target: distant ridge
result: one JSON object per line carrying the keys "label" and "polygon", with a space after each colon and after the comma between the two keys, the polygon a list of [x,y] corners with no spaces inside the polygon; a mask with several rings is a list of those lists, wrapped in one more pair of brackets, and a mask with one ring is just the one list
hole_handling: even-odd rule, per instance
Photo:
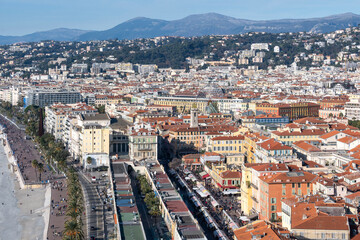
{"label": "distant ridge", "polygon": [[0,44],[8,44],[18,42],[26,42],[46,40],[69,41],[87,41],[94,40],[123,39],[150,38],[160,36],[188,36],[217,35],[238,34],[255,31],[276,33],[283,32],[295,32],[304,31],[318,33],[324,33],[346,28],[346,27],[357,26],[360,22],[360,15],[352,13],[346,13],[319,18],[297,19],[263,20],[254,20],[240,19],[215,13],[201,14],[191,15],[181,19],[170,21],[140,17],[128,20],[110,29],[102,31],[89,31],[83,30],[62,28],[15,37],[13,36],[0,36]]}
{"label": "distant ridge", "polygon": [[72,41],[76,40],[79,36],[88,32],[90,31],[86,30],[72,29],[64,28],[58,28],[53,30],[37,32],[29,34],[22,36],[0,36],[0,44],[10,44],[20,42],[36,42],[44,40],[68,41]]}

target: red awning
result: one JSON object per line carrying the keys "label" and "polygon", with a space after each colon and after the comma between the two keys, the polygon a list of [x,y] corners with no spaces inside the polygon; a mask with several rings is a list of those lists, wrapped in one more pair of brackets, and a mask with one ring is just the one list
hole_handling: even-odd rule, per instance
{"label": "red awning", "polygon": [[206,174],[202,176],[202,180],[203,179],[210,177],[210,175],[208,174]]}
{"label": "red awning", "polygon": [[218,186],[218,187],[226,189],[235,189],[239,187],[236,186],[231,186],[233,185],[225,186],[220,185],[222,184],[216,183]]}

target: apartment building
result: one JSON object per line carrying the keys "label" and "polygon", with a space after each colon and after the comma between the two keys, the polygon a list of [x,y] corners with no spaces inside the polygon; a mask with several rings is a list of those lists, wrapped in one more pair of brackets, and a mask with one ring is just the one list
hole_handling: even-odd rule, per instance
{"label": "apartment building", "polygon": [[350,99],[351,100],[344,105],[345,111],[345,115],[348,119],[353,120],[359,120],[360,118],[360,96],[358,95],[351,95]]}
{"label": "apartment building", "polygon": [[219,163],[215,163],[205,166],[204,167],[205,172],[207,172],[211,178],[212,182],[213,183],[215,187],[222,189],[220,190],[231,189],[238,189],[240,188],[241,180],[241,171],[236,169],[229,169],[226,165],[221,162],[217,162]]}
{"label": "apartment building", "polygon": [[157,135],[153,129],[140,128],[132,131],[129,137],[129,153],[130,159],[134,160],[138,160],[149,159],[157,160],[158,156],[159,142],[159,136]]}
{"label": "apartment building", "polygon": [[281,200],[287,198],[297,196],[303,196],[308,195],[313,193],[313,186],[317,177],[317,175],[312,174],[308,172],[288,172],[286,173],[278,173],[273,175],[263,176],[259,176],[260,202],[260,209],[259,218],[270,221],[276,221],[280,218],[281,212]]}
{"label": "apartment building", "polygon": [[44,127],[47,132],[52,134],[57,140],[63,140],[63,136],[67,130],[66,125],[67,117],[69,116],[74,117],[81,114],[94,114],[98,110],[91,106],[89,106],[84,103],[68,104],[64,104],[58,103],[50,106],[45,106],[45,116]]}
{"label": "apartment building", "polygon": [[111,104],[119,104],[122,99],[122,97],[120,96],[103,95],[95,95],[95,102],[94,102],[96,106]]}
{"label": "apartment building", "polygon": [[178,112],[188,112],[192,109],[195,103],[200,112],[207,112],[207,108],[210,102],[217,106],[219,112],[226,113],[236,112],[240,110],[247,110],[249,107],[249,102],[243,99],[229,98],[217,98],[213,99],[197,97],[174,96],[170,97],[156,97],[154,100],[154,104],[156,105],[175,106]]}
{"label": "apartment building", "polygon": [[1,88],[0,91],[0,100],[6,102],[8,102],[15,106],[18,105],[19,101],[22,101],[22,93],[19,87],[13,86],[9,87],[11,88],[5,87],[7,88]]}
{"label": "apartment building", "polygon": [[293,154],[293,150],[292,147],[287,146],[282,143],[277,141],[274,139],[269,139],[257,144],[257,147],[255,157],[255,162],[258,163],[275,163],[284,162],[292,159],[296,156]]}
{"label": "apartment building", "polygon": [[221,136],[215,137],[211,139],[207,150],[219,153],[223,155],[237,154],[242,152],[242,148],[244,137],[245,136],[240,135],[236,136]]}
{"label": "apartment building", "polygon": [[297,239],[337,239],[346,240],[350,239],[350,229],[348,217],[345,214],[345,203],[338,203],[332,200],[325,200],[318,196],[311,196],[302,200],[294,197],[281,200],[282,222],[282,226],[287,228]]}
{"label": "apartment building", "polygon": [[255,152],[257,148],[257,144],[267,140],[269,139],[268,137],[260,135],[259,133],[248,133],[244,135],[244,138],[242,152],[243,153],[245,158],[245,162],[254,163],[256,162],[256,156]]}
{"label": "apartment building", "polygon": [[188,154],[183,156],[182,155],[182,160],[184,168],[184,169],[187,168],[191,170],[199,170],[197,171],[203,170],[203,166],[201,162],[200,163],[200,158],[201,154]]}
{"label": "apartment building", "polygon": [[82,114],[73,119],[70,123],[70,142],[69,146],[70,153],[74,159],[79,159],[84,164],[84,156],[87,154],[103,153],[109,155],[110,151],[110,136],[111,132],[110,123],[110,117],[106,114]]}
{"label": "apartment building", "polygon": [[245,215],[259,214],[260,210],[260,194],[259,185],[260,181],[258,177],[270,175],[278,173],[285,173],[289,171],[289,168],[285,164],[261,163],[244,163],[242,166],[242,170],[241,193],[241,205]]}
{"label": "apartment building", "polygon": [[271,137],[287,145],[291,146],[294,142],[301,141],[320,141],[320,136],[326,133],[326,131],[322,129],[300,129],[296,130],[285,130],[275,131],[271,132]]}
{"label": "apartment building", "polygon": [[27,93],[25,97],[25,107],[28,106],[32,105],[41,107],[49,106],[55,103],[72,104],[77,103],[81,101],[81,95],[79,91],[63,89],[32,89],[27,92]]}
{"label": "apartment building", "polygon": [[154,104],[157,105],[175,106],[178,112],[188,112],[192,109],[195,104],[201,112],[206,112],[206,107],[208,104],[209,99],[205,98],[185,97],[156,97],[154,100]]}
{"label": "apartment building", "polygon": [[282,116],[287,116],[291,120],[292,120],[305,117],[318,117],[319,113],[320,105],[318,104],[313,103],[309,102],[299,102],[297,103],[285,104],[281,103],[277,104],[264,103],[260,103],[256,105],[256,110],[260,112],[263,112],[267,114],[274,114]]}

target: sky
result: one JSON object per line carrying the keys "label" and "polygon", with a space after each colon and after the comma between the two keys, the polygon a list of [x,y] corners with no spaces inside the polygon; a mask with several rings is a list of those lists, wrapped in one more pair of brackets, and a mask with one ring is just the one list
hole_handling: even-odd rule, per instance
{"label": "sky", "polygon": [[249,0],[132,0],[0,0],[0,35],[13,35],[17,36],[61,27],[88,30],[103,30],[108,29],[130,19],[137,17],[145,17],[168,20],[180,19],[189,15],[213,12],[237,18],[256,20],[264,20],[290,18],[298,18],[321,17],[349,12],[360,14],[359,0]]}

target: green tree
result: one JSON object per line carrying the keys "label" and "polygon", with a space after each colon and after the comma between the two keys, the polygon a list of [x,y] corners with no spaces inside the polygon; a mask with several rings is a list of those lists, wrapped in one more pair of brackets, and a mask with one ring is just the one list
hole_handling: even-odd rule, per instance
{"label": "green tree", "polygon": [[171,162],[168,164],[169,168],[174,169],[176,169],[180,167],[182,163],[182,160],[178,158],[173,158]]}
{"label": "green tree", "polygon": [[86,162],[87,160],[87,164],[90,165],[92,164],[92,158],[89,156],[88,155]]}
{"label": "green tree", "polygon": [[161,214],[159,207],[160,206],[152,206],[150,210],[149,209],[149,214],[152,216],[157,217],[155,216],[160,216]]}
{"label": "green tree", "polygon": [[104,114],[105,112],[105,105],[100,105],[96,107],[96,108],[100,114]]}

